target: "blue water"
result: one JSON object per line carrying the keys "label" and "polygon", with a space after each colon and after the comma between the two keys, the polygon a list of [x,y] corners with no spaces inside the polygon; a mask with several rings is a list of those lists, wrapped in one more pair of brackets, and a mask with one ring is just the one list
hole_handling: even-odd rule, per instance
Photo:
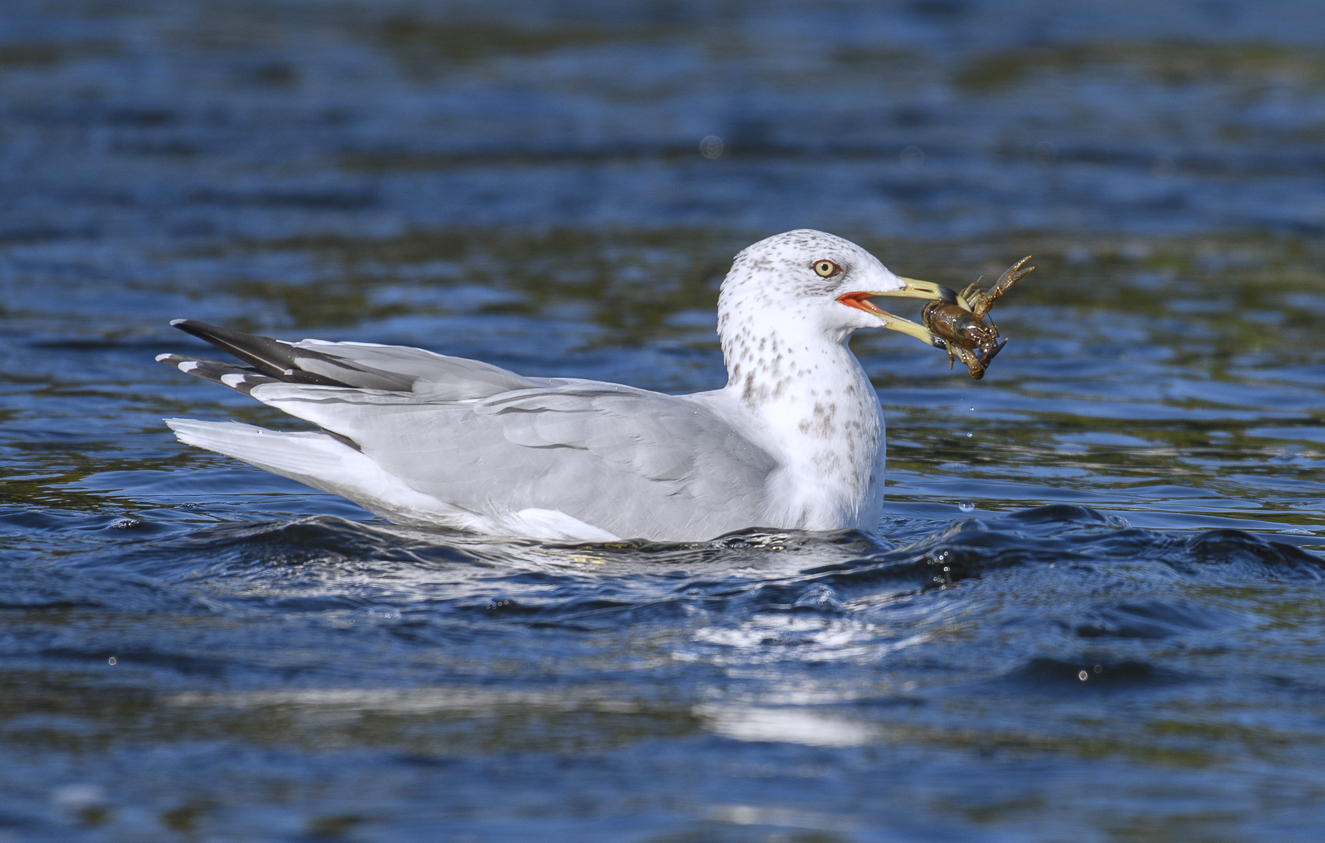
{"label": "blue water", "polygon": [[[1306,0],[1270,2],[524,3],[6,0],[0,21],[0,841],[197,840],[503,841],[1320,840],[1325,824],[1325,57],[1325,10]],[[157,353],[202,350],[166,323],[183,316],[294,340],[308,336],[422,346],[535,374],[598,378],[675,392],[716,388],[725,378],[714,331],[717,285],[736,251],[764,236],[801,225],[828,230],[867,245],[895,272],[960,287],[1031,253],[1037,267],[994,310],[1009,346],[978,384],[914,339],[878,332],[855,340],[889,423],[888,513],[875,534],[738,534],[700,545],[553,546],[391,526],[348,503],[175,442],[160,420],[172,416],[298,426],[254,401],[152,362]]]}

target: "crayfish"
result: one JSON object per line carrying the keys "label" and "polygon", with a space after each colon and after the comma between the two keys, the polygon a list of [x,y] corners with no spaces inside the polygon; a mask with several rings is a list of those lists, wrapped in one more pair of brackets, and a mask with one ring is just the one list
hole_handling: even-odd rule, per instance
{"label": "crayfish", "polygon": [[944,342],[950,358],[950,369],[955,360],[959,359],[966,365],[972,379],[981,379],[990,363],[1008,341],[998,342],[1000,335],[995,323],[985,318],[995,302],[1017,281],[1036,267],[1025,265],[1032,256],[1026,256],[1006,270],[988,291],[978,288],[979,280],[971,284],[958,296],[955,303],[946,303],[942,300],[931,301],[922,309],[922,320],[925,327]]}

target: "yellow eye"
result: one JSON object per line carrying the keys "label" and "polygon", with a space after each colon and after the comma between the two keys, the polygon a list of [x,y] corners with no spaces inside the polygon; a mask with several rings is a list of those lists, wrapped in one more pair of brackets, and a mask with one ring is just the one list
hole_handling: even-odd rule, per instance
{"label": "yellow eye", "polygon": [[826,278],[834,276],[839,274],[843,271],[841,266],[832,261],[826,259],[817,261],[813,265],[814,271],[820,276]]}

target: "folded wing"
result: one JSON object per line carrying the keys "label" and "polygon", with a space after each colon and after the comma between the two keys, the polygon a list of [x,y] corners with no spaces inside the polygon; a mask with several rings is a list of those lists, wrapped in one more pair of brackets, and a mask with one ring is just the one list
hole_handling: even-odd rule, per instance
{"label": "folded wing", "polygon": [[252,388],[253,397],[353,442],[366,457],[416,491],[473,512],[497,515],[529,509],[557,510],[622,537],[690,536],[701,539],[762,523],[759,516],[765,511],[767,482],[776,466],[770,457],[699,400],[602,385],[565,383],[498,394],[487,399],[452,402],[403,393],[273,383]]}
{"label": "folded wing", "polygon": [[[590,381],[525,378],[487,364],[401,347],[310,341],[256,346],[231,332],[226,347],[252,366],[245,368],[165,354],[162,361],[246,392],[261,401],[317,425],[412,491],[466,514],[454,524],[508,523],[521,512],[559,512],[620,537],[705,539],[765,522],[775,460],[749,441],[706,396],[674,396]],[[338,478],[333,491],[354,499],[353,478]]]}

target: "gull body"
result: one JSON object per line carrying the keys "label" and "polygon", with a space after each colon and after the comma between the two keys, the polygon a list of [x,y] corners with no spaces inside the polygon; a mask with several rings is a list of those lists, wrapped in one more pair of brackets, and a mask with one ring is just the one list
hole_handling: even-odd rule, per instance
{"label": "gull body", "polygon": [[314,340],[286,343],[184,320],[171,323],[239,356],[248,367],[170,353],[157,359],[240,391],[321,428],[315,432],[279,432],[237,423],[166,420],[182,442],[230,456],[356,502],[393,522],[441,526],[495,535],[558,541],[656,540],[699,541],[749,527],[804,530],[874,529],[880,521],[884,495],[885,427],[876,392],[846,343],[858,328],[892,327],[937,344],[925,330],[876,308],[868,298],[887,295],[933,298],[953,295],[944,287],[897,277],[861,247],[822,231],[798,230],[761,240],[737,255],[720,291],[718,329],[729,380],[722,389],[689,395],[668,395],[621,385],[575,379],[524,377],[484,363],[406,347]]}

